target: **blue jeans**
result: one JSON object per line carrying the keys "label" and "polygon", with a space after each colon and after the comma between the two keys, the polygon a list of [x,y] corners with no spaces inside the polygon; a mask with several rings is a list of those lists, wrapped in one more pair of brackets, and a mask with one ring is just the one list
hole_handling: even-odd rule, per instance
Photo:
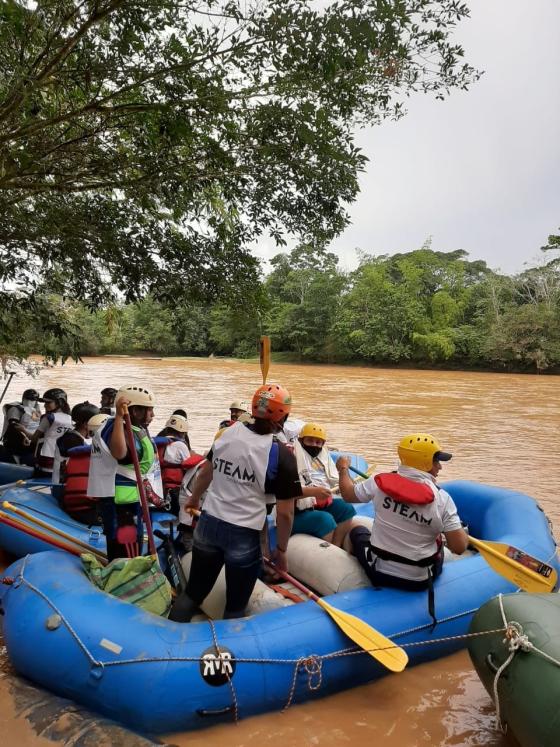
{"label": "blue jeans", "polygon": [[260,570],[262,561],[259,531],[226,522],[203,511],[198,521],[194,534],[191,571],[186,592],[192,601],[200,605],[212,589],[223,566],[225,565],[226,585],[226,602],[224,618],[231,618],[243,616]]}

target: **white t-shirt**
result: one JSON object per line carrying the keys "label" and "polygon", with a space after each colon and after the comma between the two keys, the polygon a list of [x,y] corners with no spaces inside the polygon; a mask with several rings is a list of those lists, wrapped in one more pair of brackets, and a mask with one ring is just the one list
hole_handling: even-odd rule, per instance
{"label": "white t-shirt", "polygon": [[[438,488],[433,477],[427,473],[408,467],[400,466],[397,473],[411,480],[429,485],[434,490],[434,502],[422,505],[400,503],[386,495],[379,489],[372,477],[354,486],[354,492],[359,501],[364,502],[372,500],[375,510],[375,517],[371,537],[372,545],[412,560],[421,560],[435,554],[437,550],[436,538],[443,533],[461,528],[461,522],[455,505],[451,497],[445,490]],[[409,580],[425,580],[428,576],[427,569],[378,558],[375,567],[377,571]]]}
{"label": "white t-shirt", "polygon": [[171,464],[180,464],[191,455],[185,441],[178,440],[170,443],[166,448],[164,454],[164,461]]}

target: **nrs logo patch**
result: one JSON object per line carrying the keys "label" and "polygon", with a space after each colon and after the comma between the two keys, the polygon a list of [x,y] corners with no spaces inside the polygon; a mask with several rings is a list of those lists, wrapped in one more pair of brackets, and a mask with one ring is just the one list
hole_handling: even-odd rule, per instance
{"label": "nrs logo patch", "polygon": [[201,656],[200,663],[200,672],[202,677],[206,683],[212,686],[222,686],[232,679],[236,668],[234,653],[224,646],[217,648],[213,646],[204,651]]}

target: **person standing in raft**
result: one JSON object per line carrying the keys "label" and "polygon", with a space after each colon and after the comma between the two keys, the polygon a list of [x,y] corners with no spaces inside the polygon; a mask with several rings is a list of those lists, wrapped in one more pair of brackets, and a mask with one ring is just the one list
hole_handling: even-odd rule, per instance
{"label": "person standing in raft", "polygon": [[87,493],[88,497],[99,499],[103,528],[107,543],[107,553],[109,561],[119,557],[131,557],[141,554],[143,534],[140,498],[132,458],[125,432],[124,417],[124,405],[128,406],[134,437],[135,447],[148,499],[152,491],[161,499],[163,492],[160,467],[156,448],[147,430],[154,416],[155,397],[152,392],[141,386],[129,385],[123,387],[116,393],[116,416],[110,419],[93,435]]}
{"label": "person standing in raft", "polygon": [[52,388],[43,393],[43,397],[37,400],[44,403],[45,413],[41,417],[38,428],[33,432],[28,431],[21,425],[16,427],[29,439],[31,447],[35,447],[35,477],[51,477],[52,475],[57,439],[61,437],[66,431],[72,429],[72,421],[66,392],[59,388]]}
{"label": "person standing in raft", "polygon": [[[352,520],[356,513],[354,507],[340,498],[329,494],[328,500],[322,502],[313,496],[300,498],[296,502],[292,534],[303,533],[321,538],[337,546],[342,547],[344,539],[352,527]],[[339,478],[333,461],[326,446],[327,434],[323,426],[313,423],[307,423],[302,428],[294,447],[301,485],[319,485],[331,490],[338,490]]]}
{"label": "person standing in raft", "polygon": [[[201,495],[207,490],[204,505],[194,533],[191,571],[185,595],[181,595],[168,616],[174,621],[188,622],[198,607],[210,592],[223,566],[226,570],[226,602],[224,619],[243,617],[262,565],[260,534],[266,522],[267,493],[275,494],[277,502],[277,545],[272,557],[280,570],[287,570],[286,554],[293,521],[294,499],[302,494],[295,458],[291,450],[275,441],[273,436],[280,423],[290,412],[291,400],[289,392],[279,384],[268,384],[257,388],[252,399],[252,414],[254,421],[250,423],[237,422],[222,431],[208,454],[206,463],[199,470],[190,496],[185,505],[186,509],[199,509]],[[304,489],[324,501],[331,492],[322,487]]]}
{"label": "person standing in raft", "polygon": [[434,436],[424,433],[416,433],[404,437],[397,446],[400,463],[397,472],[378,474],[360,483],[354,484],[349,475],[349,459],[341,456],[336,463],[339,474],[341,495],[347,502],[374,502],[375,517],[371,534],[366,527],[354,527],[349,535],[355,555],[374,585],[393,587],[406,590],[429,589],[429,613],[436,624],[432,581],[442,572],[443,552],[441,533],[445,535],[448,547],[454,554],[462,554],[468,546],[468,534],[463,530],[456,506],[448,493],[437,486],[436,479],[441,469],[441,462],[450,460],[452,455],[443,451]]}

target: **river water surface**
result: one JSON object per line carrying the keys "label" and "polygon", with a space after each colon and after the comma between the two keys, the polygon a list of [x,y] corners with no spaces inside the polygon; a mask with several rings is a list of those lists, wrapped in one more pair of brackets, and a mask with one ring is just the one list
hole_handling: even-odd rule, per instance
{"label": "river water surface", "polygon": [[[408,432],[430,431],[455,458],[444,466],[440,479],[466,478],[520,490],[537,498],[557,529],[560,525],[559,478],[557,450],[560,424],[559,377],[282,364],[272,366],[267,379],[287,385],[293,395],[293,416],[326,425],[330,445],[363,454],[377,470],[396,466],[396,442]],[[505,747],[509,743],[495,728],[492,704],[472,670],[467,654],[462,652],[445,659],[415,667],[372,684],[309,704],[294,706],[284,714],[270,714],[192,734],[168,735],[167,743],[192,747],[215,744],[233,747],[295,747],[300,745],[381,744],[387,747]],[[213,359],[147,359],[112,357],[85,359],[83,365],[68,364],[41,372],[38,389],[60,386],[67,391],[71,405],[86,399],[97,403],[102,387],[138,383],[154,390],[157,400],[154,434],[175,407],[187,409],[192,447],[201,452],[209,447],[220,420],[228,416],[228,406],[234,399],[248,399],[260,380],[258,363]],[[45,742],[17,714],[24,712],[12,685],[0,675],[0,722],[6,745],[41,745]],[[35,383],[17,378],[10,388],[8,400]]]}

